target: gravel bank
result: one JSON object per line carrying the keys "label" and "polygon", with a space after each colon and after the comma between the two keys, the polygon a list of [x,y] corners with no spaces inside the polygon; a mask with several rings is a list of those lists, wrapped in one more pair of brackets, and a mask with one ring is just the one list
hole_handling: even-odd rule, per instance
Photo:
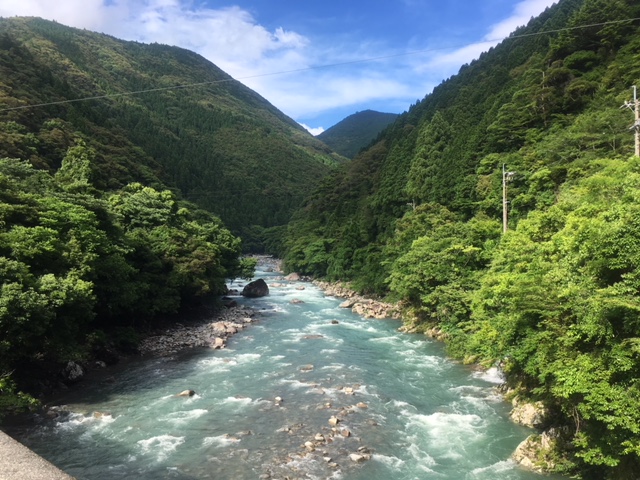
{"label": "gravel bank", "polygon": [[200,347],[205,347],[215,349],[225,348],[228,338],[256,321],[256,312],[247,308],[233,307],[217,313],[214,318],[206,321],[184,325],[179,323],[164,330],[150,335],[143,339],[138,348],[143,355],[164,356],[170,355],[185,349]]}

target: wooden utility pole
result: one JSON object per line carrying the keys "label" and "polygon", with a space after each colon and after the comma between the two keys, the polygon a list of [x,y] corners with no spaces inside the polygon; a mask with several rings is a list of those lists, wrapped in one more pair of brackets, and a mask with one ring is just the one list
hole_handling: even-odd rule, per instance
{"label": "wooden utility pole", "polygon": [[507,189],[507,182],[511,180],[515,174],[513,171],[509,172],[506,171],[506,164],[503,164],[502,172],[503,200],[503,234],[508,230],[508,210]]}
{"label": "wooden utility pole", "polygon": [[635,137],[635,156],[640,158],[640,101],[637,96],[637,90],[636,86],[633,86],[633,102],[627,102],[620,108],[628,108],[634,111],[635,119],[634,124],[630,128],[630,130],[634,131]]}

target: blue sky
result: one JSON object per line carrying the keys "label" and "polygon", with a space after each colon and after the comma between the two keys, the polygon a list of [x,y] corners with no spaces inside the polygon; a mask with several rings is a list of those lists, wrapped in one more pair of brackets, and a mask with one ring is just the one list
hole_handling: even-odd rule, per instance
{"label": "blue sky", "polygon": [[206,0],[0,0],[0,16],[26,15],[54,19],[62,24],[103,32],[123,39],[177,45],[200,53],[231,75],[259,93],[285,113],[315,133],[331,126],[350,114],[367,109],[398,113],[402,112],[471,60],[558,0],[330,0],[316,1],[294,0]]}

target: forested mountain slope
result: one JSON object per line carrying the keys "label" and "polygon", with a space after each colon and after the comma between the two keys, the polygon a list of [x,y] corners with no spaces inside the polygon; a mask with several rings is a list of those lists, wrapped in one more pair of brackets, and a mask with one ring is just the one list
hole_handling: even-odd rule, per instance
{"label": "forested mountain slope", "polygon": [[[447,340],[452,355],[489,365],[499,361],[516,393],[546,405],[549,448],[539,451],[538,466],[575,473],[585,478],[634,478],[640,468],[640,256],[640,161],[633,156],[632,111],[619,108],[632,97],[631,86],[640,83],[640,3],[630,0],[562,0],[435,89],[384,132],[377,143],[330,176],[297,213],[285,240],[286,266],[293,271],[349,281],[360,290],[392,297],[404,306],[408,328],[439,333]],[[502,233],[502,187],[504,166],[515,175],[508,177],[509,232]]]}
{"label": "forested mountain slope", "polygon": [[[257,94],[233,79],[201,56],[183,49],[156,44],[149,45],[123,41],[109,36],[67,27],[37,18],[0,19],[0,109],[115,94],[120,96],[18,110],[0,111],[0,156],[28,159],[36,166],[54,170],[59,167],[63,154],[79,134],[99,154],[94,166],[97,185],[101,188],[118,188],[134,179],[150,186],[162,182],[178,188],[182,196],[215,213],[235,232],[251,231],[251,226],[269,227],[286,223],[306,192],[335,165],[344,160]],[[172,86],[202,84],[178,89]],[[152,91],[134,95],[129,92]]]}
{"label": "forested mountain slope", "polygon": [[316,137],[327,145],[333,150],[348,158],[352,158],[361,150],[366,147],[377,137],[379,133],[397,118],[397,114],[379,112],[371,110],[365,110],[351,115],[336,124],[320,134]]}

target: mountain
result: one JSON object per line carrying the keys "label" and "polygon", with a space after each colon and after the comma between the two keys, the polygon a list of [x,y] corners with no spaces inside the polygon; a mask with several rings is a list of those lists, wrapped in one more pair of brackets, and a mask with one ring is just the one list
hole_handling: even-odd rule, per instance
{"label": "mountain", "polygon": [[[57,169],[66,150],[79,136],[97,151],[98,159],[94,166],[97,185],[101,188],[118,188],[134,180],[147,185],[167,184],[179,191],[181,196],[215,213],[236,233],[248,233],[253,229],[285,224],[305,193],[343,159],[256,93],[236,81],[203,57],[184,49],[156,44],[149,45],[124,41],[105,35],[67,27],[37,18],[0,19],[0,119],[4,127],[0,132],[0,155],[28,159],[39,168]],[[95,100],[74,101],[89,97]]]}
{"label": "mountain", "polygon": [[[640,160],[634,156],[633,111],[631,86],[640,83],[640,3],[630,0],[562,0],[448,79],[397,119],[373,145],[325,179],[295,215],[284,240],[286,269],[330,279],[350,281],[353,288],[398,301],[404,310],[405,329],[445,339],[451,356],[488,366],[498,365],[506,374],[509,396],[542,407],[541,435],[533,436],[527,445],[536,468],[574,475],[578,478],[634,478],[640,468],[640,239]],[[503,232],[503,206],[508,212],[507,232]]]}
{"label": "mountain", "polygon": [[365,110],[351,115],[331,127],[316,137],[330,147],[331,149],[348,158],[352,158],[362,149],[370,144],[378,135],[381,131],[398,118],[397,114],[379,112],[371,110]]}

